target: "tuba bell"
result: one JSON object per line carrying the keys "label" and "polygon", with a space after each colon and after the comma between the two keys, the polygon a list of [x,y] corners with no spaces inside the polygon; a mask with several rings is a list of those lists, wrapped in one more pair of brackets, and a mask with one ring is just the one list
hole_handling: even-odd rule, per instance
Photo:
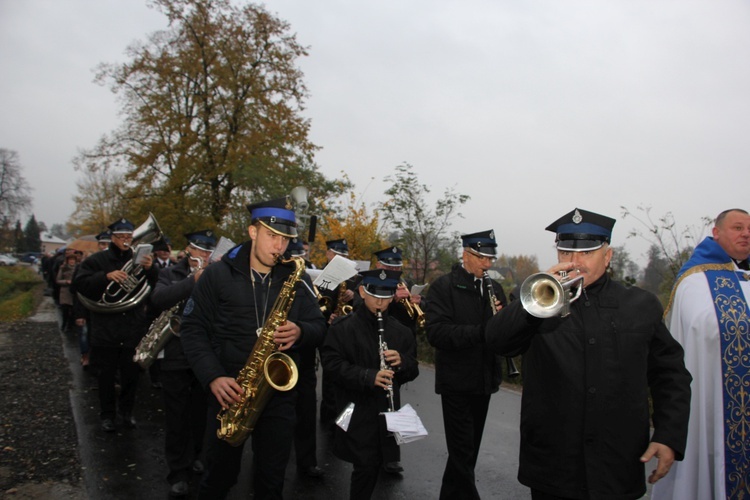
{"label": "tuba bell", "polygon": [[[79,293],[77,295],[82,304],[89,310],[101,313],[117,313],[127,311],[137,306],[147,297],[151,290],[151,285],[148,284],[145,271],[141,265],[136,264],[132,258],[120,269],[127,273],[128,277],[121,283],[111,281],[98,301],[92,300]],[[150,244],[162,240],[164,236],[153,214],[149,213],[147,220],[133,231],[133,240],[130,246],[138,244]]]}
{"label": "tuba bell", "polygon": [[[565,271],[560,271],[561,280],[556,279],[554,275],[544,272],[537,273],[530,276],[522,283],[520,290],[520,298],[523,308],[533,316],[540,318],[547,318],[555,316],[565,317],[570,313],[569,305],[579,298],[583,289],[583,275],[571,279]],[[578,284],[577,291],[573,294],[573,286]]]}

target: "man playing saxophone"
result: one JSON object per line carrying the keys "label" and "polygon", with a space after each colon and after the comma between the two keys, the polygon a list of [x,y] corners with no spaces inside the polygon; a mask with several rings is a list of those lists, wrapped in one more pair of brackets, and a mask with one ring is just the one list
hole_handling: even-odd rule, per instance
{"label": "man playing saxophone", "polygon": [[[217,262],[205,269],[185,307],[181,329],[181,340],[187,358],[198,380],[209,393],[207,467],[200,485],[199,498],[225,498],[236,481],[240,471],[244,442],[230,443],[217,437],[217,431],[224,431],[223,425],[213,415],[221,414],[243,403],[243,396],[249,396],[237,380],[238,374],[245,369],[256,342],[264,346],[269,341],[294,359],[299,349],[322,342],[326,326],[310,281],[304,274],[290,285],[289,279],[297,273],[295,262],[280,261],[291,238],[297,236],[295,217],[289,197],[248,205],[252,221],[248,229],[250,240],[231,249]],[[261,411],[250,437],[253,454],[253,483],[255,499],[282,498],[285,472],[294,436],[296,390],[274,391]],[[274,310],[278,298],[286,306],[292,299],[291,308],[283,316]],[[280,324],[271,331],[264,327],[268,321],[269,325]]]}
{"label": "man playing saxophone", "polygon": [[184,235],[188,244],[185,250],[186,257],[175,264],[161,269],[156,286],[150,298],[150,305],[157,313],[165,310],[167,314],[159,324],[151,327],[160,329],[156,334],[169,334],[170,330],[174,332],[164,345],[160,376],[165,415],[165,456],[169,472],[166,478],[170,485],[169,496],[182,497],[188,494],[191,474],[203,473],[203,465],[199,460],[206,423],[206,394],[191,369],[183,350],[179,334],[180,321],[183,307],[201,276],[216,245],[216,239],[212,230],[202,230]]}

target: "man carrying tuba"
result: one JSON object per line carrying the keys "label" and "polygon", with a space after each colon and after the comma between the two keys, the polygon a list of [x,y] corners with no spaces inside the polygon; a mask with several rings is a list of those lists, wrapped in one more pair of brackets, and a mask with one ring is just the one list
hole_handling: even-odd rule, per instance
{"label": "man carrying tuba", "polygon": [[[112,238],[108,251],[94,253],[81,263],[72,285],[90,311],[90,364],[98,375],[101,427],[106,432],[115,432],[118,424],[127,428],[135,428],[136,424],[133,413],[140,368],[133,360],[135,349],[148,327],[144,300],[158,279],[158,269],[154,268],[151,254],[144,255],[140,263],[134,263],[132,246],[134,226],[128,219],[122,218],[108,226]],[[115,381],[118,370],[120,387],[119,398],[116,393]],[[105,302],[104,297],[118,297],[121,302]]]}
{"label": "man carrying tuba", "polygon": [[[294,259],[281,260],[291,239],[297,236],[296,218],[289,199],[285,198],[248,205],[251,216],[249,240],[230,249],[222,258],[205,269],[185,307],[181,329],[181,341],[187,358],[198,380],[209,393],[207,468],[200,485],[199,498],[224,499],[238,478],[245,441],[231,442],[235,431],[252,426],[253,476],[254,499],[282,498],[285,473],[294,434],[296,390],[287,386],[292,384],[274,377],[281,389],[271,392],[264,405],[246,407],[245,403],[252,400],[255,388],[261,385],[268,396],[267,385],[243,375],[255,373],[256,353],[265,352],[267,344],[273,344],[274,352],[266,358],[277,369],[286,355],[296,358],[298,350],[321,343],[327,328],[310,280]],[[256,414],[258,419],[248,423],[243,417]],[[296,366],[275,373],[296,372]]]}
{"label": "man carrying tuba", "polygon": [[174,265],[163,268],[160,272],[158,282],[150,298],[150,306],[158,312],[174,310],[155,327],[172,335],[164,345],[160,376],[165,414],[165,456],[169,472],[167,478],[170,485],[169,497],[183,497],[188,494],[191,475],[203,473],[203,464],[198,460],[202,447],[206,421],[206,394],[190,367],[183,350],[179,334],[182,309],[208,264],[217,241],[212,230],[203,230],[183,235],[188,243],[185,252],[186,256]]}

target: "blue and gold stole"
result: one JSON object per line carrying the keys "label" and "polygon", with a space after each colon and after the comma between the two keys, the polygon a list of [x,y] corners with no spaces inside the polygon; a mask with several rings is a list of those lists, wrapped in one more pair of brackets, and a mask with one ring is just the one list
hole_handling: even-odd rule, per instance
{"label": "blue and gold stole", "polygon": [[[705,272],[712,298],[718,323],[721,348],[724,420],[725,478],[727,499],[750,499],[750,318],[748,314],[748,305],[739,281],[748,279],[747,275],[736,272],[731,259],[712,238],[706,238],[696,249],[692,257],[683,267],[673,288],[668,309],[672,306],[675,291],[682,279],[697,272]],[[710,376],[710,374],[694,374],[694,376]]]}

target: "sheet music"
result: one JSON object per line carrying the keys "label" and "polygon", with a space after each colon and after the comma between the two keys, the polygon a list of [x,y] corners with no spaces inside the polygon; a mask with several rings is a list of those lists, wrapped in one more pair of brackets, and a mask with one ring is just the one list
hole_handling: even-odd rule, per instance
{"label": "sheet music", "polygon": [[420,285],[415,284],[411,287],[410,294],[413,295],[421,295],[421,292],[426,288],[429,283],[424,283],[426,284]]}
{"label": "sheet music", "polygon": [[386,420],[387,430],[394,433],[394,437],[399,445],[405,443],[411,442],[426,437],[428,433],[416,412],[410,404],[406,404],[400,410],[393,412],[382,412]]}
{"label": "sheet music", "polygon": [[215,248],[209,258],[209,263],[211,263],[219,261],[225,253],[237,244],[230,239],[223,236],[221,236]]}
{"label": "sheet music", "polygon": [[321,290],[330,290],[334,289],[342,282],[357,274],[356,263],[353,261],[339,255],[336,255],[323,270],[323,271],[314,281],[314,285]]}

